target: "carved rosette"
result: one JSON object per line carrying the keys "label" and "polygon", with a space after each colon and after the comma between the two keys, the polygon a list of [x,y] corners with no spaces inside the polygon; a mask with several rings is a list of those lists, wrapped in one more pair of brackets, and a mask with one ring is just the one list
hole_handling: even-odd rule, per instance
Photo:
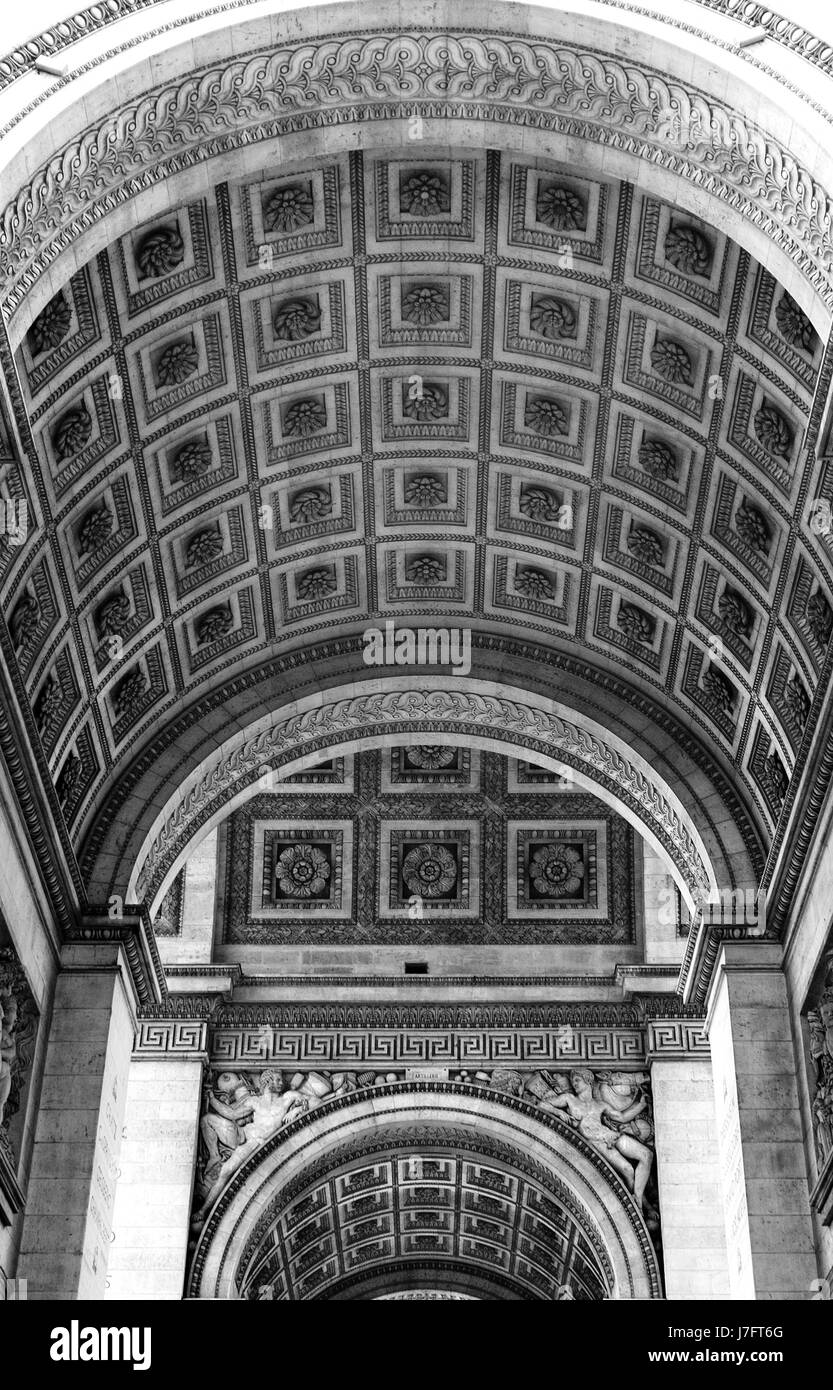
{"label": "carved rosette", "polygon": [[321,599],[336,591],[338,586],[335,573],[331,568],[321,567],[306,571],[297,579],[296,590],[299,597],[308,601]]}
{"label": "carved rosette", "polygon": [[218,640],[229,633],[233,627],[234,620],[231,608],[227,605],[218,605],[208,610],[197,619],[196,626],[196,632],[199,645],[207,645]]}
{"label": "carved rosette", "polygon": [[654,618],[636,605],[628,602],[620,603],[617,615],[617,625],[629,638],[643,645],[649,645],[653,642],[656,626]]}
{"label": "carved rosette", "polygon": [[326,408],[323,402],[315,398],[308,398],[294,402],[287,410],[283,419],[284,434],[288,437],[306,437],[317,433],[325,428],[327,415]]}
{"label": "carved rosette", "polygon": [[773,404],[765,403],[755,414],[753,422],[756,437],[764,449],[772,456],[788,459],[792,447],[793,433],[788,421]]}
{"label": "carved rosette", "polygon": [[662,440],[654,438],[646,438],[639,447],[638,454],[640,465],[652,478],[663,481],[676,481],[679,470],[677,458],[673,449]]}
{"label": "carved rosette", "polygon": [[567,436],[569,428],[567,414],[557,400],[550,397],[537,396],[528,399],[525,407],[524,422],[527,427],[546,437]]}
{"label": "carved rosette", "polygon": [[576,896],[582,892],[585,869],[581,854],[570,846],[557,844],[545,846],[534,852],[531,858],[529,872],[532,884],[539,895],[556,898]]}
{"label": "carved rosette", "polygon": [[64,808],[73,802],[81,785],[83,766],[81,758],[74,752],[69,752],[56,781],[56,789],[60,804]]}
{"label": "carved rosette", "polygon": [[295,524],[308,523],[325,518],[332,514],[332,499],[329,489],[321,487],[303,489],[291,495],[289,506],[290,521]]}
{"label": "carved rosette", "polygon": [[458,874],[457,865],[453,856],[444,846],[432,842],[415,847],[407,853],[402,864],[402,876],[410,892],[428,898],[440,897],[449,892],[456,883]]}
{"label": "carved rosette", "polygon": [[172,470],[178,482],[187,482],[205,475],[212,466],[213,457],[211,447],[205,436],[187,440],[174,454]]}
{"label": "carved rosette", "polygon": [[798,676],[794,676],[785,686],[782,699],[787,715],[791,722],[801,730],[805,728],[810,710],[810,698]]}
{"label": "carved rosette", "polygon": [[704,674],[702,680],[703,689],[721,712],[731,716],[733,712],[736,695],[735,688],[725,675],[715,665],[710,665]]}
{"label": "carved rosette", "polygon": [[136,665],[119,680],[114,688],[112,698],[113,706],[116,716],[119,720],[137,712],[148,689],[148,684],[144,672]]}
{"label": "carved rosette", "polygon": [[516,570],[514,586],[517,591],[529,597],[550,599],[554,598],[555,590],[551,579],[543,570],[529,567]]}
{"label": "carved rosette", "polygon": [[309,185],[295,184],[280,188],[271,195],[264,209],[264,224],[267,231],[285,235],[312,223],[315,208]]}
{"label": "carved rosette", "polygon": [[430,474],[424,474],[410,479],[407,483],[404,490],[404,499],[406,504],[425,507],[443,504],[447,501],[447,492],[445,483],[443,479]]}
{"label": "carved rosette", "polygon": [[276,879],[279,889],[284,895],[294,897],[311,897],[324,892],[331,874],[331,869],[326,857],[319,849],[312,845],[298,844],[283,850],[278,859],[276,870]]}
{"label": "carved rosette", "polygon": [[115,525],[115,518],[105,502],[89,510],[85,515],[78,532],[78,551],[81,556],[91,555],[98,551],[112,533]]}
{"label": "carved rosette", "polygon": [[519,500],[519,510],[525,515],[537,522],[550,522],[557,519],[560,511],[560,504],[557,495],[549,489],[536,485],[521,488]]}
{"label": "carved rosette", "polygon": [[734,520],[736,531],[741,540],[753,550],[764,555],[769,552],[771,541],[771,534],[768,522],[759,509],[751,503],[744,501],[737,509]]}
{"label": "carved rosette", "polygon": [[410,763],[419,768],[435,770],[451,766],[455,758],[455,748],[444,745],[412,745],[406,750]]}
{"label": "carved rosette", "polygon": [[693,365],[689,354],[682,344],[672,339],[658,337],[651,349],[650,358],[653,371],[663,379],[672,384],[693,385]]}
{"label": "carved rosette", "polygon": [[444,174],[431,170],[421,170],[402,177],[400,181],[400,207],[402,212],[414,216],[432,216],[449,211],[451,205],[448,181]]}
{"label": "carved rosette", "polygon": [[27,590],[22,595],[13,608],[10,620],[10,629],[15,648],[19,655],[26,653],[36,638],[41,616],[41,609],[36,596]]}
{"label": "carved rosette", "polygon": [[689,276],[707,277],[710,273],[712,260],[712,248],[707,238],[700,230],[689,225],[681,225],[670,228],[666,236],[664,246],[665,258],[677,269]]}
{"label": "carved rosette", "polygon": [[138,276],[140,280],[159,278],[170,274],[184,261],[185,251],[183,240],[177,226],[161,226],[151,230],[142,237],[136,246],[134,256]]}
{"label": "carved rosette", "polygon": [[36,700],[34,710],[39,732],[42,737],[48,737],[60,715],[65,693],[57,676],[53,671],[47,678]]}
{"label": "carved rosette", "polygon": [[576,337],[576,315],[571,306],[564,301],[553,296],[533,296],[530,307],[530,326],[532,331],[540,336],[550,339],[572,339]]}
{"label": "carved rosette", "polygon": [[536,200],[536,219],[556,231],[584,230],[586,226],[586,208],[583,199],[574,191],[560,184],[542,182],[538,188]]}
{"label": "carved rosette", "polygon": [[401,298],[401,316],[404,321],[420,326],[427,326],[435,323],[448,321],[450,314],[450,297],[446,287],[428,284],[411,287]]}
{"label": "carved rosette", "polygon": [[817,336],[810,320],[788,293],[784,291],[776,304],[775,311],[776,322],[781,335],[790,346],[797,347],[810,354],[814,353],[817,342]]}
{"label": "carved rosette", "polygon": [[197,531],[189,538],[185,551],[186,568],[190,569],[207,564],[218,557],[223,551],[223,536],[217,527],[207,527]]}
{"label": "carved rosette", "polygon": [[821,646],[826,647],[829,641],[833,627],[833,610],[822,592],[818,591],[809,597],[806,607],[806,615],[812,633],[815,639]]}
{"label": "carved rosette", "polygon": [[742,595],[728,586],[718,600],[717,608],[721,619],[732,632],[743,638],[748,638],[752,630],[753,616],[752,610]]}
{"label": "carved rosette", "polygon": [[436,383],[423,383],[421,390],[412,393],[409,387],[403,388],[403,413],[410,418],[420,421],[442,418],[448,415],[448,396],[446,391]]}
{"label": "carved rosette", "polygon": [[761,783],[774,805],[780,809],[787,792],[789,781],[788,775],[777,753],[772,752],[765,758],[761,768],[760,777]]}
{"label": "carved rosette", "polygon": [[446,575],[445,560],[432,556],[423,555],[415,557],[407,562],[405,570],[406,578],[409,582],[432,585],[442,582]]}
{"label": "carved rosette", "polygon": [[124,590],[120,589],[115,593],[109,596],[101,603],[95,611],[95,623],[97,632],[100,639],[121,634],[125,630],[130,614],[130,601]]}
{"label": "carved rosette", "polygon": [[643,563],[655,568],[662,566],[664,559],[664,545],[661,537],[649,527],[639,525],[635,525],[630,528],[626,540],[627,549],[637,559]]}
{"label": "carved rosette", "polygon": [[81,403],[65,412],[60,418],[52,432],[52,444],[57,459],[62,462],[78,454],[91,439],[93,428],[92,419],[85,405]]}
{"label": "carved rosette", "polygon": [[199,355],[196,345],[192,339],[184,338],[168,345],[161,353],[156,363],[155,376],[157,387],[172,387],[183,383],[197,372],[199,361]]}
{"label": "carved rosette", "polygon": [[63,291],[58,291],[36,318],[30,327],[27,338],[30,351],[34,358],[58,347],[68,334],[71,324],[72,314],[70,306]]}
{"label": "carved rosette", "polygon": [[296,297],[284,301],[278,305],[273,314],[273,327],[276,338],[280,340],[298,341],[309,337],[319,330],[321,319],[321,313],[317,299],[310,297]]}

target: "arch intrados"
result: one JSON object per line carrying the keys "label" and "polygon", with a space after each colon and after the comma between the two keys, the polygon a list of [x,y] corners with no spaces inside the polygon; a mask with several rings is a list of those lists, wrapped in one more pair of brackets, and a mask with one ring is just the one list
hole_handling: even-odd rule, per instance
{"label": "arch intrados", "polygon": [[320,692],[284,706],[236,732],[202,761],[168,801],[147,830],[129,874],[127,901],[144,901],[154,911],[194,846],[236,807],[258,792],[257,782],[268,767],[289,775],[338,753],[406,741],[459,742],[512,756],[527,756],[558,773],[568,767],[579,782],[625,817],[664,859],[690,909],[718,885],[714,867],[694,820],[669,785],[624,741],[578,711],[524,690],[469,678],[423,676],[415,690],[413,677],[394,676]]}

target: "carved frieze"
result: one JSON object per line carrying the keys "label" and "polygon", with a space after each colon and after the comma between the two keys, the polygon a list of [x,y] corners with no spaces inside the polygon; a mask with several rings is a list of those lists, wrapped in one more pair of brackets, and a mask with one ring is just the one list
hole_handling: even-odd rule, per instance
{"label": "carved frieze", "polygon": [[17,1184],[18,1150],[21,1129],[16,1121],[22,1105],[22,1096],[29,1077],[37,1029],[37,1013],[32,995],[13,949],[3,945],[0,949],[0,1214],[5,1225],[22,1205],[22,1194]]}
{"label": "carved frieze", "polygon": [[[269,1067],[255,1071],[210,1069],[204,1089],[192,1228],[198,1233],[215,1202],[236,1172],[269,1141],[275,1142],[282,1131],[321,1107],[359,1102],[379,1087],[387,1097],[400,1088],[450,1088],[464,1097],[482,1090],[493,1101],[526,1107],[551,1123],[564,1125],[613,1167],[652,1230],[659,1226],[654,1191],[646,1195],[654,1160],[654,1133],[649,1078],[646,1072],[601,1070],[579,1067],[566,1071],[518,1071],[504,1065],[486,1070],[452,1069],[431,1078],[428,1073],[404,1070],[288,1071]],[[443,1186],[455,1177],[447,1157],[436,1153],[409,1159],[401,1206],[445,1206],[453,1191]],[[493,1216],[483,1211],[471,1233],[481,1238],[500,1234],[501,1201],[515,1191],[506,1176],[493,1171],[484,1182]],[[359,1199],[358,1218],[377,1209],[363,1194],[381,1188],[389,1160],[382,1156],[381,1165],[345,1180],[344,1196]],[[410,1221],[410,1229],[448,1229],[444,1217],[423,1218]],[[296,1249],[304,1247],[316,1232],[305,1226],[306,1238]],[[412,1182],[424,1185],[417,1193],[408,1189]],[[353,1142],[362,1142],[358,1131]]]}
{"label": "carved frieze", "polygon": [[[813,1128],[819,1172],[825,1171],[833,1156],[833,957],[828,958],[821,989],[807,1013],[810,1080]],[[833,1209],[830,1203],[830,1190],[828,1182],[824,1196],[828,1220]]]}

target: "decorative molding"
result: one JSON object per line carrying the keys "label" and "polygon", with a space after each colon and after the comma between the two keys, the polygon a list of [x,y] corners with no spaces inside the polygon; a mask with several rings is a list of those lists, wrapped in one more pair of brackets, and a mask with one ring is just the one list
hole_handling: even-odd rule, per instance
{"label": "decorative molding", "polygon": [[[9,287],[3,306],[9,319],[46,266],[109,209],[169,175],[238,146],[292,131],[343,121],[385,119],[421,114],[434,119],[511,119],[513,123],[614,145],[690,178],[694,169],[697,184],[729,203],[787,250],[828,307],[833,307],[833,204],[825,191],[788,151],[728,107],[646,70],[570,46],[470,33],[441,36],[401,32],[336,38],[264,52],[196,73],[112,114],[55,155],[5,209],[2,218],[0,268]],[[682,135],[678,151],[669,148],[668,123],[678,121]],[[701,130],[725,130],[726,140],[704,142]]]}
{"label": "decorative molding", "polygon": [[199,826],[222,804],[257,780],[266,764],[276,768],[304,754],[356,736],[388,737],[400,731],[429,744],[435,732],[506,737],[518,746],[562,759],[622,799],[664,845],[696,902],[709,895],[709,871],[684,820],[667,799],[657,782],[591,731],[536,706],[513,699],[464,691],[411,689],[378,692],[323,702],[301,714],[285,716],[254,735],[244,736],[235,748],[212,759],[197,783],[186,791],[147,849],[136,879],[137,891],[149,899],[155,895],[166,874]]}
{"label": "decorative molding", "polygon": [[705,1019],[693,1020],[673,1018],[649,1020],[647,1026],[646,1054],[649,1060],[684,1059],[697,1056],[710,1057],[710,1046],[705,1031]]}
{"label": "decorative molding", "polygon": [[161,1057],[207,1057],[207,1041],[208,1023],[197,1019],[143,1019],[138,1019],[138,1030],[134,1045],[133,1056],[135,1060],[157,1060]]}
{"label": "decorative molding", "polygon": [[111,916],[108,907],[89,905],[81,917],[64,932],[64,940],[68,943],[118,943],[123,947],[138,1006],[158,1005],[167,996],[167,986],[154,935],[145,905],[124,905],[119,916]]}
{"label": "decorative molding", "polygon": [[[317,1003],[302,1004],[291,1002],[224,1003],[213,1020],[217,1030],[245,1028],[254,1031],[262,1027],[280,1032],[299,1029],[349,1030],[376,1029],[439,1031],[450,1029],[474,1029],[478,1030],[527,1028],[544,1029],[639,1029],[646,1014],[636,1002],[493,1004],[470,1004],[435,1002],[412,1004],[372,1001],[352,1003]],[[673,997],[665,1001],[667,1016],[674,1017],[674,1001]],[[531,977],[529,982],[545,983],[546,977]],[[580,984],[589,984],[589,977],[579,977]],[[554,977],[563,985],[565,977]],[[431,983],[435,986],[442,982],[435,978]],[[327,988],[332,986],[331,978],[327,977]]]}
{"label": "decorative molding", "polygon": [[[106,4],[96,4],[76,11],[51,27],[28,39],[25,44],[0,58],[0,91],[23,76],[44,59],[51,59],[98,30],[103,31],[127,16],[148,10],[157,0],[107,0]],[[699,5],[744,26],[753,34],[765,29],[767,38],[815,66],[828,75],[833,75],[833,46],[799,24],[750,0],[695,0]],[[184,19],[158,26],[144,33],[145,38],[178,29],[197,20],[246,8],[251,0],[226,0],[222,4],[204,6]],[[713,31],[702,30],[665,13],[663,22],[684,33],[708,38],[718,44]],[[655,17],[655,12],[622,0],[606,0],[608,8],[631,14]],[[133,43],[122,43],[79,70],[87,71],[114,54],[130,48]],[[783,79],[783,75],[757,61],[751,54],[754,65]],[[720,41],[719,47],[734,51],[738,46]]]}
{"label": "decorative molding", "polygon": [[646,1059],[643,1028],[582,1028],[564,1024],[555,1029],[521,1027],[469,1029],[449,1027],[432,1031],[417,1027],[291,1028],[262,1025],[253,1028],[218,1026],[211,1029],[210,1054],[214,1066],[250,1068],[273,1064],[292,1068],[341,1067],[475,1067],[507,1065],[529,1068],[576,1065],[642,1065]]}

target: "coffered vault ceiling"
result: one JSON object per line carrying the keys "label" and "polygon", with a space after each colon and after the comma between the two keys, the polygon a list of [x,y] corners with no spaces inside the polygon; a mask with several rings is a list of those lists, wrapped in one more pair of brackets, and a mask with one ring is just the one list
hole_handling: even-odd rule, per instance
{"label": "coffered vault ceiling", "polygon": [[823,347],[806,318],[766,270],[719,232],[626,183],[593,179],[585,169],[497,152],[424,148],[397,154],[356,153],[225,184],[125,236],[76,272],[30,326],[16,357],[36,442],[38,477],[20,475],[7,436],[0,490],[29,500],[35,520],[23,545],[2,544],[3,603],[19,670],[66,821],[80,847],[104,799],[146,744],[198,696],[219,710],[227,683],[247,672],[272,705],[293,696],[274,659],[315,647],[317,680],[347,653],[359,672],[362,631],[380,620],[473,627],[474,670],[484,643],[511,665],[510,643],[522,640],[542,661],[577,659],[625,683],[610,710],[634,693],[697,737],[715,767],[737,781],[746,843],[760,869],[818,692],[833,621],[826,550],[806,524],[807,500],[828,492],[827,460],[803,449]]}
{"label": "coffered vault ceiling", "polygon": [[582,1230],[576,1204],[549,1191],[546,1171],[534,1165],[511,1167],[505,1152],[476,1136],[481,1150],[471,1151],[473,1132],[415,1132],[388,1134],[392,1140],[411,1139],[409,1153],[351,1155],[347,1144],[338,1164],[271,1203],[243,1251],[236,1281],[240,1298],[275,1301],[367,1296],[371,1282],[387,1289],[440,1280],[486,1297],[552,1300],[567,1285],[577,1301],[596,1301],[609,1296],[612,1280],[605,1254],[586,1223]]}

